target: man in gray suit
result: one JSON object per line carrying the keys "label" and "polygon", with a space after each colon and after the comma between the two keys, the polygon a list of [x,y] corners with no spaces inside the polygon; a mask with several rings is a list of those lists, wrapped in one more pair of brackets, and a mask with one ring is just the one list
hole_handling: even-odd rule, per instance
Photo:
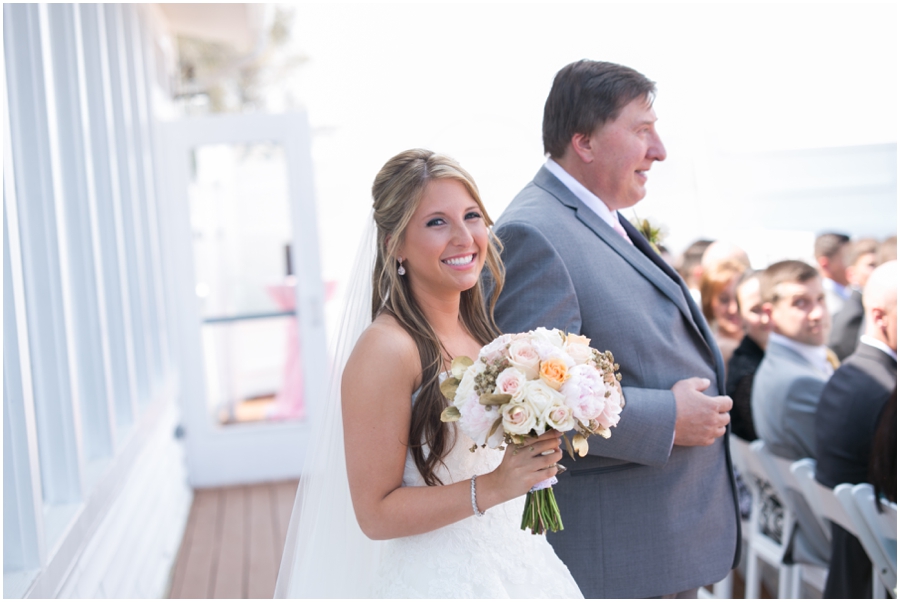
{"label": "man in gray suit", "polygon": [[595,348],[612,351],[621,368],[625,407],[610,439],[592,438],[588,457],[562,461],[568,467],[555,490],[566,530],[547,536],[587,597],[625,598],[663,596],[695,597],[698,587],[721,580],[738,560],[740,539],[738,508],[727,441],[731,399],[723,395],[724,373],[721,356],[702,315],[684,283],[619,212],[644,198],[648,169],[667,155],[656,130],[652,101],[656,85],[635,70],[611,63],[580,61],[566,66],[556,76],[544,109],[544,148],[550,158],[499,219],[494,229],[505,245],[506,283],[496,309],[497,322],[505,332],[523,332],[543,325],[590,337]]}
{"label": "man in gray suit", "polygon": [[[788,260],[775,263],[764,271],[761,280],[762,310],[768,315],[772,328],[764,357],[754,378],[751,396],[751,409],[756,432],[773,454],[792,460],[816,456],[816,411],[822,391],[836,364],[836,357],[824,344],[829,332],[830,320],[821,279],[815,268],[801,261]],[[784,560],[826,566],[831,551],[826,536],[802,495],[794,495],[788,501],[793,508],[799,525],[791,534]]]}

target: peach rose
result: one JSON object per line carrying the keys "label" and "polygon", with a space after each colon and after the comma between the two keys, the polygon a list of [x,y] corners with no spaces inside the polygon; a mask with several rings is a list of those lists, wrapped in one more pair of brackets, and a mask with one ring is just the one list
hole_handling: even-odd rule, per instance
{"label": "peach rose", "polygon": [[562,386],[568,377],[568,369],[565,361],[558,358],[552,358],[541,362],[540,367],[540,377],[542,381],[555,391],[559,391]]}

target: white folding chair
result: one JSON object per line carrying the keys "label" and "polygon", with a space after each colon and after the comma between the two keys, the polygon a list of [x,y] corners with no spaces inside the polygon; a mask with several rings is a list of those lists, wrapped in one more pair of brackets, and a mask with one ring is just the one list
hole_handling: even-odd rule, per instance
{"label": "white folding chair", "polygon": [[828,488],[815,480],[816,461],[806,457],[791,464],[791,471],[794,475],[808,504],[820,522],[829,541],[831,540],[831,526],[828,521],[836,523],[854,536],[858,537],[856,524],[841,502],[836,496],[833,489]]}
{"label": "white folding chair", "polygon": [[745,598],[750,599],[760,598],[761,571],[760,562],[763,562],[778,570],[780,590],[781,584],[790,582],[791,568],[781,563],[787,542],[785,535],[781,544],[762,530],[760,516],[763,503],[762,494],[758,483],[768,480],[765,471],[754,454],[750,452],[751,444],[733,435],[730,439],[732,461],[742,476],[753,497],[750,519],[742,524],[742,533],[747,542]]}
{"label": "white folding chair", "polygon": [[[867,483],[853,486],[851,494],[858,512],[868,532],[869,537],[860,539],[861,543],[873,562],[873,569],[877,574],[880,581],[892,596],[896,598],[897,574],[897,505],[882,499],[882,513],[876,507],[873,487]],[[878,592],[877,581],[873,586],[873,593]]]}
{"label": "white folding chair", "polygon": [[[796,508],[791,492],[803,496],[800,484],[791,471],[792,461],[770,453],[762,440],[758,440],[750,445],[751,454],[757,457],[766,475],[778,494],[785,510],[783,543],[786,547],[796,521]],[[802,594],[802,583],[805,582],[822,593],[827,576],[827,566],[815,564],[795,563],[789,567],[790,580],[785,584],[779,579],[779,598],[799,598]],[[830,542],[830,528],[826,531],[818,519],[812,527],[819,529],[818,535]]]}

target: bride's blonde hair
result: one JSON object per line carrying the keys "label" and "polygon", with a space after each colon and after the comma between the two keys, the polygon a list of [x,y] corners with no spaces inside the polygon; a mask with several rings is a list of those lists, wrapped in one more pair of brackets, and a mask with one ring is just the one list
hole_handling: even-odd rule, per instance
{"label": "bride's blonde hair", "polygon": [[[451,158],[424,149],[414,149],[400,153],[388,161],[378,173],[372,187],[374,218],[377,228],[377,255],[373,273],[372,318],[385,311],[393,316],[416,342],[422,369],[422,384],[412,411],[408,444],[417,468],[428,485],[442,484],[434,470],[449,450],[449,433],[440,420],[440,415],[447,403],[440,391],[440,376],[446,351],[414,298],[406,278],[398,274],[397,252],[404,239],[405,231],[428,183],[438,179],[452,179],[462,183],[478,206],[488,227],[492,226],[472,176]],[[504,282],[504,270],[500,255],[502,244],[489,228],[489,241],[485,263],[494,282],[491,298],[486,306],[482,281],[461,293],[460,318],[467,331],[483,346],[500,334],[493,318],[493,311]]]}

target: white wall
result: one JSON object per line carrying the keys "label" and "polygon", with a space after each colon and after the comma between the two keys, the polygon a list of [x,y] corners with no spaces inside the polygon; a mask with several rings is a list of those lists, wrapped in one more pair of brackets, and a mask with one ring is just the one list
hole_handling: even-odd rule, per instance
{"label": "white wall", "polygon": [[119,5],[4,5],[2,67],[3,191],[4,597],[162,597],[191,504],[181,441],[175,437],[180,418],[178,369],[171,344],[169,290],[159,246],[157,172],[154,163],[154,113],[167,94],[166,80],[173,67],[159,42],[162,33],[147,6]]}

